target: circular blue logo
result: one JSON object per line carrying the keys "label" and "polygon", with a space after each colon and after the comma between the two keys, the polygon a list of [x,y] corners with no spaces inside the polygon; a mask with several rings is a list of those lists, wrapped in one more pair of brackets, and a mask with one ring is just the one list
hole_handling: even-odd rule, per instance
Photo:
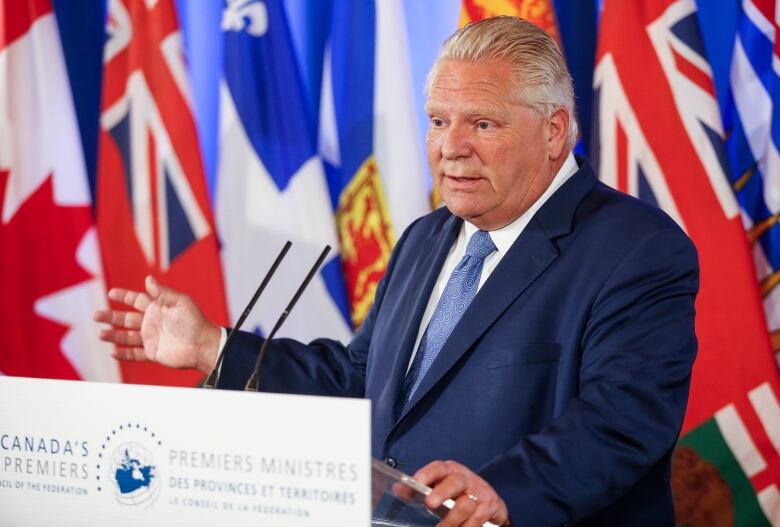
{"label": "circular blue logo", "polygon": [[99,492],[105,490],[113,493],[118,504],[129,506],[150,506],[159,495],[162,485],[154,454],[156,448],[162,446],[162,443],[149,428],[138,423],[121,424],[112,430],[101,445],[97,467],[98,472],[97,479]]}
{"label": "circular blue logo", "polygon": [[160,486],[152,453],[143,444],[136,442],[130,442],[119,445],[114,451],[109,465],[114,485],[114,494],[118,502],[124,505],[135,505],[150,504],[159,494]]}

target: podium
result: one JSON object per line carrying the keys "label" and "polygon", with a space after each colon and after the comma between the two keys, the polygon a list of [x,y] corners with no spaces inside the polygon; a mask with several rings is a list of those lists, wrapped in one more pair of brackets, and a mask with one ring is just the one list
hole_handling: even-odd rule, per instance
{"label": "podium", "polygon": [[6,377],[0,377],[0,516],[4,526],[45,526],[110,524],[116,527],[146,525],[257,525],[287,527],[314,526],[365,527],[370,525],[404,527],[435,525],[439,519],[422,505],[421,498],[403,502],[392,492],[396,473],[370,457],[370,401],[359,399],[320,397]]}

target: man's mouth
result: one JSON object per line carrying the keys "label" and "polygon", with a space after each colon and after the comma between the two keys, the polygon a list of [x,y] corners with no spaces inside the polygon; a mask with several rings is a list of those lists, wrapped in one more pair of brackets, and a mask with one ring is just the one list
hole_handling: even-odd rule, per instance
{"label": "man's mouth", "polygon": [[448,184],[449,185],[455,188],[462,189],[466,189],[477,185],[482,178],[476,177],[469,177],[450,175],[445,175],[445,178]]}

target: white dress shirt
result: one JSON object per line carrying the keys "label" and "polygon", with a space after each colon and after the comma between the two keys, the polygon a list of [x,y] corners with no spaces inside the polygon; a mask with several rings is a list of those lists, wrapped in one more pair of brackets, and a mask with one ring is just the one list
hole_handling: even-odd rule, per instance
{"label": "white dress shirt", "polygon": [[[568,180],[579,169],[572,152],[571,152],[545,192],[518,218],[507,226],[488,232],[497,249],[484,259],[483,266],[477,291],[478,292],[535,214],[554,192]],[[407,366],[407,372],[410,367],[419,347],[420,342],[433,314],[450,276],[465,254],[468,242],[478,228],[468,222],[464,221],[455,242],[451,248],[441,270],[422,318],[411,357]]]}

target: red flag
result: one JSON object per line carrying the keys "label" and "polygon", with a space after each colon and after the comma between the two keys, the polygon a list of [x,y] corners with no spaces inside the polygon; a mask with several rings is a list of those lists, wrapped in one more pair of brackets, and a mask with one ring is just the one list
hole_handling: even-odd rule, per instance
{"label": "red flag", "polygon": [[698,248],[701,268],[701,287],[697,302],[697,333],[700,351],[694,367],[690,398],[681,441],[674,458],[673,481],[678,523],[688,525],[712,525],[711,518],[764,525],[767,519],[778,522],[780,502],[777,483],[780,478],[780,381],[772,355],[753,264],[738,209],[729,181],[720,115],[714,95],[712,76],[699,33],[695,3],[691,0],[664,0],[633,2],[605,0],[594,83],[599,146],[597,150],[600,177],[617,188],[658,204],[681,224]]}
{"label": "red flag", "polygon": [[[143,288],[144,275],[153,274],[166,284],[188,293],[214,322],[226,324],[227,314],[217,240],[209,202],[188,89],[187,72],[173,0],[122,0],[109,3],[101,117],[98,189],[98,225],[108,285],[136,289]],[[200,377],[197,372],[180,372],[145,363],[122,363],[122,378],[127,382],[191,385]]]}
{"label": "red flag", "polygon": [[105,292],[84,162],[69,83],[56,22],[49,0],[26,2],[0,1],[0,119],[0,335],[0,372],[12,375],[74,379],[118,380],[116,364],[108,355],[108,347],[97,340],[97,328],[85,314],[105,305]]}

